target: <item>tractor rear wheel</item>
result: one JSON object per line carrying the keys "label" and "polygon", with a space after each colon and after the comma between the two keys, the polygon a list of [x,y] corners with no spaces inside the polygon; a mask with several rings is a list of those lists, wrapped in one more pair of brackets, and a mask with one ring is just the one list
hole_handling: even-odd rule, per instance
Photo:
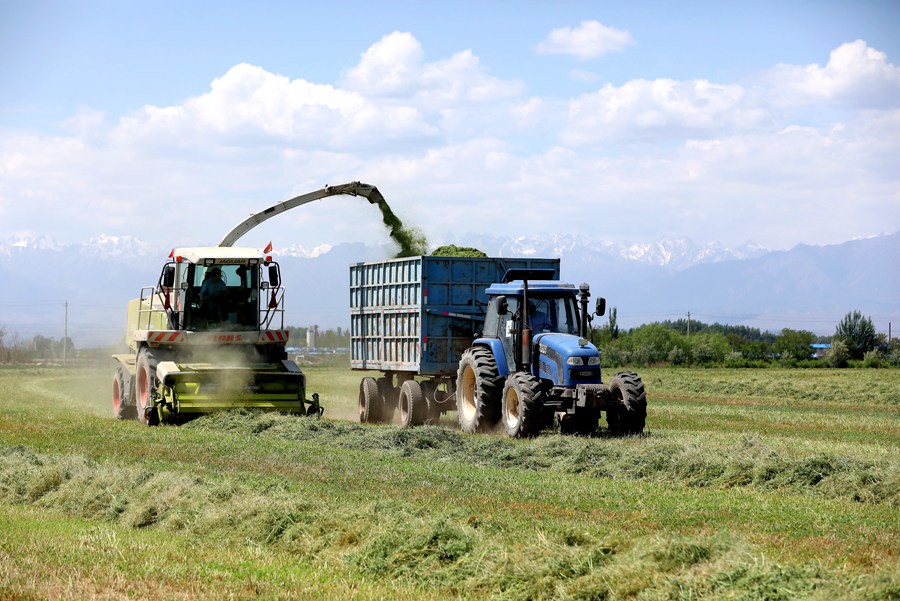
{"label": "tractor rear wheel", "polygon": [[500,397],[502,390],[502,379],[499,375],[495,360],[490,350],[482,347],[472,347],[463,352],[460,360],[457,378],[456,393],[457,412],[461,430],[466,433],[472,433],[489,431],[495,427],[499,419]]}
{"label": "tractor rear wheel", "polygon": [[613,405],[607,411],[607,419],[609,430],[612,434],[619,436],[635,435],[642,433],[645,426],[647,407],[646,391],[641,379],[638,375],[632,372],[618,372],[610,379],[608,386],[614,398]]}
{"label": "tractor rear wheel", "polygon": [[159,424],[159,414],[152,402],[152,393],[156,386],[156,374],[157,360],[146,347],[139,351],[136,363],[136,418],[150,426]]}
{"label": "tractor rear wheel", "polygon": [[543,396],[540,389],[540,382],[532,376],[523,372],[517,372],[507,378],[502,394],[502,406],[501,411],[504,428],[508,436],[515,438],[523,438],[532,437],[538,434],[544,424],[543,405]]}
{"label": "tractor rear wheel", "polygon": [[400,390],[398,403],[401,427],[411,427],[424,424],[428,414],[428,406],[421,386],[419,382],[415,380],[408,380],[403,382]]}
{"label": "tractor rear wheel", "polygon": [[115,417],[120,420],[132,419],[136,419],[137,415],[136,407],[131,402],[128,384],[129,379],[126,370],[122,367],[118,367],[114,376],[113,383],[113,412]]}
{"label": "tractor rear wheel", "polygon": [[365,377],[360,382],[358,406],[359,406],[359,418],[361,423],[378,423],[381,419],[381,409],[383,404],[375,379],[371,377]]}

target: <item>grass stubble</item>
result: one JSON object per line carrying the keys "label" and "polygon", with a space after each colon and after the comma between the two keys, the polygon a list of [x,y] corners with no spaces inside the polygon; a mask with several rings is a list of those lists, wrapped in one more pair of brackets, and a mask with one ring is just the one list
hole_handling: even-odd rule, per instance
{"label": "grass stubble", "polygon": [[[658,370],[645,375],[651,398],[650,434],[639,438],[577,438],[548,434],[532,441],[514,442],[491,436],[465,436],[449,427],[399,428],[326,420],[319,421],[237,411],[210,416],[180,427],[147,428],[110,419],[100,372],[6,369],[0,377],[0,598],[244,598],[248,597],[369,598],[695,599],[700,598],[783,599],[897,599],[900,595],[897,553],[900,479],[896,454],[898,405],[889,396],[855,395],[860,382],[828,383],[819,399],[804,397],[794,416],[800,425],[817,420],[816,405],[832,416],[834,434],[824,437],[777,429],[779,412],[792,404],[782,391],[808,372],[775,372],[765,386],[750,393],[729,373]],[[359,375],[333,369],[309,370],[311,388],[320,387],[326,406],[353,408]],[[697,411],[692,429],[691,409],[748,407],[764,418],[708,430],[704,411]],[[894,372],[869,370],[849,377],[884,378],[888,387]],[[873,435],[859,443],[859,428]]]}

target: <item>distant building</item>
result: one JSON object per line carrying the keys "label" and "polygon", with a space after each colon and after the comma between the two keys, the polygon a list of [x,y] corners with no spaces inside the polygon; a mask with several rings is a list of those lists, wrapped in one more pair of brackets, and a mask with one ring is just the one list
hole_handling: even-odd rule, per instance
{"label": "distant building", "polygon": [[832,343],[813,343],[810,345],[813,349],[812,358],[823,358],[828,354],[832,347]]}

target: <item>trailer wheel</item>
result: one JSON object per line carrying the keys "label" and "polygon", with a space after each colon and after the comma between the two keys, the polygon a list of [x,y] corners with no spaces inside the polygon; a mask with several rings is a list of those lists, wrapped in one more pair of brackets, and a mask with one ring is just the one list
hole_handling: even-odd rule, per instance
{"label": "trailer wheel", "polygon": [[148,425],[157,425],[159,421],[158,413],[152,403],[152,392],[156,386],[156,371],[157,361],[150,351],[145,348],[138,353],[136,364],[136,417],[139,421],[143,421]]}
{"label": "trailer wheel", "polygon": [[137,412],[129,397],[129,389],[126,384],[127,380],[127,374],[124,368],[118,366],[113,381],[113,409],[114,417],[120,420],[133,419],[137,419]]}
{"label": "trailer wheel", "polygon": [[607,411],[607,421],[610,433],[619,436],[635,435],[642,433],[645,426],[647,407],[646,391],[641,379],[638,375],[632,372],[618,372],[610,379],[608,386],[614,398],[613,405]]}
{"label": "trailer wheel", "polygon": [[411,427],[424,424],[428,414],[428,407],[420,383],[415,380],[406,380],[402,385],[400,389],[398,406],[399,410],[401,426],[406,427]]}
{"label": "trailer wheel", "polygon": [[544,423],[543,406],[543,398],[538,380],[529,374],[522,372],[517,372],[507,378],[502,395],[502,406],[501,411],[504,428],[508,436],[515,438],[525,438],[537,435]]}
{"label": "trailer wheel", "polygon": [[457,410],[460,427],[463,432],[470,433],[489,431],[496,426],[499,416],[500,395],[502,390],[502,379],[499,375],[495,360],[490,350],[480,347],[475,347],[465,350],[461,356],[457,378],[456,395]]}
{"label": "trailer wheel", "polygon": [[375,379],[371,377],[365,377],[360,381],[359,396],[359,418],[361,423],[379,423],[381,416],[381,399]]}

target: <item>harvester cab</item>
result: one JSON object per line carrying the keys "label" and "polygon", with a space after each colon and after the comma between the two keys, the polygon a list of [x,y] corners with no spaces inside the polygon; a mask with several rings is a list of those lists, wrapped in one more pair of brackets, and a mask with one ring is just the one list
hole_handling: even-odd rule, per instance
{"label": "harvester cab", "polygon": [[186,254],[172,255],[161,272],[156,292],[166,312],[168,325],[174,330],[207,331],[219,330],[238,331],[250,331],[269,328],[274,323],[280,324],[283,320],[282,302],[283,292],[278,264],[267,257],[252,256],[248,249],[216,247],[210,249],[187,249],[178,251]]}

